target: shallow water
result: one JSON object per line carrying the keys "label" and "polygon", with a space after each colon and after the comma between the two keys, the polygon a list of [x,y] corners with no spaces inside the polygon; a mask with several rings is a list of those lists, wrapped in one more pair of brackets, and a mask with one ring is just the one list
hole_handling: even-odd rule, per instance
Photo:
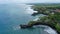
{"label": "shallow water", "polygon": [[[27,24],[29,21],[35,19],[33,18],[37,18],[30,15],[34,12],[32,11],[34,10],[30,9],[29,5],[23,4],[0,4],[0,34],[48,34],[45,30],[44,32],[45,27],[34,28],[26,29],[20,29],[19,25],[22,24]],[[31,12],[30,13],[30,11],[31,11]]]}

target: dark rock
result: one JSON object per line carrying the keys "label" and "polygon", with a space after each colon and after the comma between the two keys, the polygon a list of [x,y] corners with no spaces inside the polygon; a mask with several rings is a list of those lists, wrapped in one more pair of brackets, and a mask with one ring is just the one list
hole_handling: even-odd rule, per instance
{"label": "dark rock", "polygon": [[31,28],[33,26],[25,25],[20,25],[21,28]]}
{"label": "dark rock", "polygon": [[36,24],[28,25],[29,24],[25,25],[20,25],[21,28],[25,29],[26,28],[30,28],[35,25],[46,25],[57,31],[57,32],[59,34],[60,34],[60,31],[59,33],[56,29],[54,25],[53,27],[51,24],[39,22],[34,23]]}

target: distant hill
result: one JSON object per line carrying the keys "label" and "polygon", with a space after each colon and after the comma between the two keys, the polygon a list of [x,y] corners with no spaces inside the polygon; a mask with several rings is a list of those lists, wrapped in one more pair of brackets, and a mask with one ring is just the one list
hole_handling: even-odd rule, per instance
{"label": "distant hill", "polygon": [[43,6],[52,6],[55,5],[53,6],[59,5],[60,7],[60,3],[27,3],[25,4],[32,5]]}

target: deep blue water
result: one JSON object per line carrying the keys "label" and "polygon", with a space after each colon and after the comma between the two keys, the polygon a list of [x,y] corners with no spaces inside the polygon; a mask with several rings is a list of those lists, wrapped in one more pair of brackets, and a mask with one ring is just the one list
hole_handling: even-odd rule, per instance
{"label": "deep blue water", "polygon": [[0,34],[47,34],[44,30],[43,32],[44,28],[37,28],[25,29],[20,29],[19,26],[21,24],[25,24],[29,22],[30,20],[34,19],[33,15],[32,17],[30,13],[29,15],[26,11],[25,13],[26,9],[27,6],[26,5],[18,4],[0,4]]}

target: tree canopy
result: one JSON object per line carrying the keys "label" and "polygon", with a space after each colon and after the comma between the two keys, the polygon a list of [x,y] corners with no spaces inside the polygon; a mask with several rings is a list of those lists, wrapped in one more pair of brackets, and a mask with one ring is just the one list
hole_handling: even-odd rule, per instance
{"label": "tree canopy", "polygon": [[[38,21],[37,19],[38,22],[47,23],[55,27],[56,31],[60,33],[60,6],[39,6],[35,5],[31,7],[33,8],[32,9],[35,11],[37,11],[37,13],[33,13],[32,16],[37,16],[35,15],[42,14],[47,16],[39,17]],[[33,24],[37,22],[32,22],[32,21],[28,23]]]}

